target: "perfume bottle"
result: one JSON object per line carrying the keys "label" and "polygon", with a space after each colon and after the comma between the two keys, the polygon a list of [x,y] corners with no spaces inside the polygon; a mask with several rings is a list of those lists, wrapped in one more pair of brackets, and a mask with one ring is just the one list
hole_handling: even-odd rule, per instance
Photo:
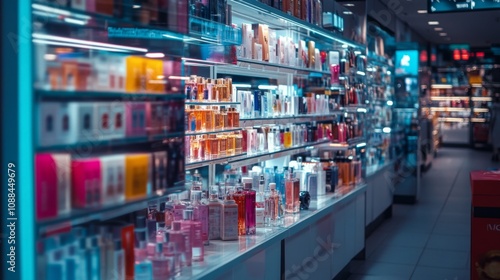
{"label": "perfume bottle", "polygon": [[288,148],[292,147],[293,143],[292,142],[292,134],[289,127],[287,127],[284,132],[284,138],[283,144],[284,148]]}
{"label": "perfume bottle", "polygon": [[245,233],[248,235],[252,235],[256,233],[256,192],[252,188],[253,179],[245,177],[242,180],[244,188],[245,200]]}
{"label": "perfume bottle", "polygon": [[227,241],[232,240],[238,240],[239,230],[239,210],[237,205],[233,198],[234,190],[230,189],[228,194],[225,197],[224,201],[222,205],[221,218],[221,228],[220,232],[221,240]]}
{"label": "perfume bottle", "polygon": [[[148,243],[155,243],[156,241],[156,234],[157,224],[156,215],[158,211],[158,208],[157,201],[152,201],[148,202],[148,208],[147,227],[147,233]],[[152,253],[154,253],[154,247],[151,248]]]}
{"label": "perfume bottle", "polygon": [[261,93],[260,90],[254,90],[253,95],[253,101],[254,107],[253,114],[253,118],[260,118],[261,116],[261,101],[260,97]]}
{"label": "perfume bottle", "polygon": [[238,206],[238,234],[241,235],[245,235],[246,233],[246,197],[240,184],[239,183],[236,189],[237,191],[233,194],[233,198],[235,202]]}
{"label": "perfume bottle", "polygon": [[271,225],[275,224],[275,223],[279,217],[279,212],[280,198],[278,193],[276,190],[276,183],[270,183],[269,186],[270,191],[268,196],[266,196],[265,201],[265,224],[267,225]]}
{"label": "perfume bottle", "polygon": [[204,248],[202,236],[202,226],[201,222],[194,220],[194,209],[191,207],[187,207],[183,213],[183,220],[181,225],[181,229],[187,233],[188,231],[190,235],[191,245],[191,255],[192,261],[198,262],[199,261],[203,261],[204,257]]}
{"label": "perfume bottle", "polygon": [[163,245],[163,255],[167,258],[168,262],[168,277],[170,277],[166,279],[173,279],[176,277],[174,276],[179,276],[181,272],[179,262],[180,264],[180,255],[175,242],[171,242],[170,232],[165,232],[164,240]]}
{"label": "perfume bottle", "polygon": [[289,213],[298,213],[300,209],[300,202],[299,198],[300,194],[300,184],[299,179],[294,177],[294,175],[293,168],[291,168],[290,172],[289,172],[286,180],[285,181],[285,187],[286,197],[285,195],[286,203],[286,211]]}
{"label": "perfume bottle", "polygon": [[153,278],[153,274],[152,263],[147,257],[146,241],[144,240],[139,243],[134,250],[134,256],[135,260],[134,269],[134,273],[135,279],[139,279],[152,280]]}
{"label": "perfume bottle", "polygon": [[114,265],[111,272],[113,276],[113,279],[125,280],[125,254],[123,249],[121,240],[119,239],[115,239],[117,240],[114,240],[113,263]]}
{"label": "perfume bottle", "polygon": [[179,199],[178,194],[172,194],[171,196],[173,203],[173,209],[174,221],[181,221],[183,218],[183,211],[186,207],[185,205],[181,203]]}
{"label": "perfume bottle", "polygon": [[209,232],[209,212],[208,205],[202,203],[202,192],[200,191],[196,191],[192,196],[191,201],[192,199],[192,206],[194,209],[194,220],[200,222],[201,224],[201,233],[204,246],[209,244],[209,240],[208,236]]}
{"label": "perfume bottle", "polygon": [[264,196],[265,186],[265,182],[264,175],[260,175],[259,185],[259,189],[256,195],[255,207],[256,227],[262,227],[264,226],[265,202]]}
{"label": "perfume bottle", "polygon": [[164,256],[163,251],[163,243],[156,243],[155,248],[155,252],[154,256],[150,257],[150,260],[152,264],[153,270],[153,280],[168,279],[169,275],[169,269],[168,269],[171,264],[169,263],[169,259]]}
{"label": "perfume bottle", "polygon": [[218,195],[219,186],[213,186],[210,188],[209,203],[208,201],[209,215],[209,239],[212,240],[216,239],[220,239],[221,223],[221,217],[222,205],[219,200]]}
{"label": "perfume bottle", "polygon": [[176,268],[176,270],[180,270],[180,265],[181,266],[191,266],[191,254],[192,254],[190,230],[182,231],[182,221],[174,221],[172,224],[172,228],[169,232],[169,242],[174,243],[179,255],[179,262],[176,263],[179,268]]}

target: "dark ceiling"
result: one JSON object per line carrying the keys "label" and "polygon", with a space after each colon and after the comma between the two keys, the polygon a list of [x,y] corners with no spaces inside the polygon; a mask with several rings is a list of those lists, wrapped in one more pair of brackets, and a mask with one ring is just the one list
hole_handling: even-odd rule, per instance
{"label": "dark ceiling", "polygon": [[[380,0],[388,6],[392,5],[396,2],[401,7],[399,11],[400,18],[408,24],[414,30],[428,41],[437,44],[468,44],[474,47],[488,47],[494,44],[500,44],[500,10],[492,11],[482,11],[432,14],[422,13],[418,13],[419,10],[427,10],[427,0]],[[428,21],[438,21],[440,25],[429,25]],[[342,4],[350,3],[343,0]],[[446,33],[443,37],[439,33]],[[443,28],[437,31],[434,28]],[[451,0],[439,0],[442,1],[453,1]]]}

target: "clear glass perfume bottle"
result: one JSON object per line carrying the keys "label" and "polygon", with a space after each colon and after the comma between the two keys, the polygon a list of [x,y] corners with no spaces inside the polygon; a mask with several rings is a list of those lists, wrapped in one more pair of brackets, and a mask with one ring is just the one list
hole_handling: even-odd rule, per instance
{"label": "clear glass perfume bottle", "polygon": [[194,219],[195,221],[199,221],[201,224],[201,230],[202,238],[204,245],[208,245],[209,244],[209,240],[208,236],[209,232],[209,210],[208,205],[202,203],[202,192],[200,191],[196,191],[191,197],[192,206],[194,209]]}
{"label": "clear glass perfume bottle", "polygon": [[270,183],[269,186],[270,191],[269,192],[268,196],[266,196],[265,201],[265,224],[270,226],[275,224],[279,217],[279,213],[280,201],[279,193],[276,190],[276,183]]}
{"label": "clear glass perfume bottle", "polygon": [[181,266],[191,266],[191,246],[190,231],[188,232],[182,230],[182,226],[181,221],[174,221],[172,224],[172,228],[169,232],[169,242],[174,243],[179,256],[179,260],[177,263],[178,268],[175,269],[179,271]]}
{"label": "clear glass perfume bottle", "polygon": [[285,180],[286,204],[286,209],[287,213],[298,213],[300,209],[300,198],[299,200],[300,192],[300,184],[299,179],[294,177],[293,167],[289,173],[287,179]]}
{"label": "clear glass perfume bottle", "polygon": [[204,257],[204,246],[202,236],[202,226],[201,222],[194,220],[194,209],[191,207],[187,207],[183,213],[183,220],[181,225],[181,229],[187,232],[189,231],[191,243],[191,255],[192,261],[198,262],[199,261],[203,261]]}
{"label": "clear glass perfume bottle", "polygon": [[228,194],[225,197],[224,201],[222,205],[221,218],[221,240],[238,240],[239,230],[239,208],[233,198],[234,190],[230,189]]}
{"label": "clear glass perfume bottle", "polygon": [[218,197],[219,190],[219,186],[214,186],[210,187],[210,192],[208,205],[209,211],[209,239],[212,240],[216,239],[220,239],[221,223],[221,215],[222,205]]}
{"label": "clear glass perfume bottle", "polygon": [[264,214],[265,210],[265,201],[264,196],[265,186],[265,182],[264,175],[261,175],[260,178],[259,183],[259,187],[258,191],[256,195],[255,209],[256,223],[256,227],[263,227],[265,222]]}
{"label": "clear glass perfume bottle", "polygon": [[152,264],[153,270],[153,280],[168,279],[169,275],[169,259],[164,256],[163,251],[163,243],[156,243],[155,248],[155,252],[154,256],[150,257],[150,260]]}
{"label": "clear glass perfume bottle", "polygon": [[236,189],[237,191],[233,194],[233,198],[235,202],[238,206],[238,234],[241,235],[245,235],[246,233],[246,197],[241,186],[241,184],[238,184]]}

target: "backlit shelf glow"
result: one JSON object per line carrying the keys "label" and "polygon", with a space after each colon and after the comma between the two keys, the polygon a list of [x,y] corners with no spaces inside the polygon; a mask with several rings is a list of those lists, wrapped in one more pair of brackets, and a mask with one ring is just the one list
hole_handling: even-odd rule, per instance
{"label": "backlit shelf glow", "polygon": [[431,111],[451,112],[459,112],[470,111],[470,108],[464,108],[446,107],[430,107]]}
{"label": "backlit shelf glow", "polygon": [[430,87],[437,89],[450,89],[454,87],[450,84],[434,84]]}
{"label": "backlit shelf glow", "polygon": [[431,96],[431,100],[441,101],[458,100],[467,100],[470,98],[466,96]]}
{"label": "backlit shelf glow", "polygon": [[474,108],[474,110],[473,108],[474,112],[479,112],[477,113],[485,112],[485,113],[489,112],[489,109],[487,108]]}
{"label": "backlit shelf glow", "polygon": [[484,118],[471,118],[471,122],[478,123],[482,123],[486,122],[486,119]]}
{"label": "backlit shelf glow", "polygon": [[451,117],[447,117],[445,118],[439,118],[438,120],[442,122],[458,122],[460,123],[464,122],[468,122],[468,118],[457,118]]}
{"label": "backlit shelf glow", "polygon": [[490,97],[472,97],[472,101],[484,101],[488,102],[492,101],[492,98]]}

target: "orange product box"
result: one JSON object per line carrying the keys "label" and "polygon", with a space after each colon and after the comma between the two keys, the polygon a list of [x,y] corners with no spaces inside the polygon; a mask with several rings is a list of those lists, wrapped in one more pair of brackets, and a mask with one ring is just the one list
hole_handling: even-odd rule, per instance
{"label": "orange product box", "polygon": [[134,199],[143,197],[147,195],[148,190],[148,186],[150,183],[150,177],[149,173],[151,157],[149,154],[130,154],[126,155],[125,162],[125,179],[126,177],[125,186],[125,199]]}

